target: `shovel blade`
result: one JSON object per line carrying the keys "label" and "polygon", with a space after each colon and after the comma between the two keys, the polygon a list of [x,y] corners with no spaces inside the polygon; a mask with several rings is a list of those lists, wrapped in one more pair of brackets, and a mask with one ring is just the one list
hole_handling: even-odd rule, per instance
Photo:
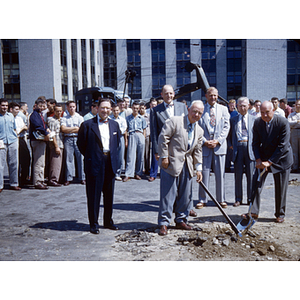
{"label": "shovel blade", "polygon": [[237,227],[240,232],[242,232],[249,229],[254,225],[256,221],[252,218],[246,218],[248,219],[243,219],[238,223],[236,227]]}

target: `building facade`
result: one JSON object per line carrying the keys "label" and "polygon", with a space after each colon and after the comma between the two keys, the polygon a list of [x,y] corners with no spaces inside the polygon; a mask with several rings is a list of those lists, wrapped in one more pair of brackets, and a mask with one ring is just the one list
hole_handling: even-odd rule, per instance
{"label": "building facade", "polygon": [[[136,74],[132,82],[128,84],[126,92],[134,99],[141,99],[148,100],[152,97],[158,97],[163,84],[171,84],[176,89],[186,84],[196,82],[196,71],[190,73],[185,70],[184,66],[189,61],[199,64],[203,67],[210,86],[216,86],[221,96],[227,99],[236,99],[240,96],[246,96],[252,99],[269,100],[274,96],[288,99],[291,103],[300,97],[300,48],[297,41],[279,39],[248,40],[204,39],[49,39],[41,40],[19,39],[17,40],[1,40],[0,81],[0,89],[1,95],[9,100],[22,101],[28,102],[30,109],[38,97],[43,95],[47,98],[54,98],[59,102],[65,102],[74,98],[75,92],[83,88],[97,86],[106,86],[123,91],[125,82],[125,71],[129,70]],[[184,96],[185,100],[205,99],[203,91],[200,90]]]}

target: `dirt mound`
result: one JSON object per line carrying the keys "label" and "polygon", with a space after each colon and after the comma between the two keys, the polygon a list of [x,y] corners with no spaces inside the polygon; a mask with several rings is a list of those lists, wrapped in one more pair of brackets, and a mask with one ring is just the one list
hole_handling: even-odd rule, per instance
{"label": "dirt mound", "polygon": [[[157,228],[149,228],[145,230],[135,230],[116,236],[116,242],[113,246],[117,252],[120,260],[158,260],[162,261],[167,260],[212,260],[216,261],[225,260],[231,261],[235,260],[240,261],[263,260],[277,261],[300,260],[299,242],[300,232],[299,226],[290,224],[273,224],[257,223],[241,237],[237,236],[226,223],[214,222],[207,222],[196,227],[191,231],[184,231],[175,229],[175,227],[168,230],[168,235],[163,237],[159,236]],[[286,237],[286,232],[290,233]]]}

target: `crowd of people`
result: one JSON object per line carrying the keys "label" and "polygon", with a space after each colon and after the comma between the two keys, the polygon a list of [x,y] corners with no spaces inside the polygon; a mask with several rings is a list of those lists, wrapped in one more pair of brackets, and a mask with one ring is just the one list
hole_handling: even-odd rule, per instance
{"label": "crowd of people", "polygon": [[[53,187],[68,186],[72,181],[86,185],[91,233],[97,233],[98,219],[97,207],[103,192],[106,211],[105,228],[117,229],[112,220],[112,199],[115,180],[126,182],[132,179],[140,180],[145,177],[150,183],[156,179],[160,166],[161,186],[161,196],[158,222],[161,227],[160,235],[165,235],[173,210],[176,215],[176,226],[183,229],[190,229],[186,223],[188,216],[198,216],[192,206],[189,181],[192,177],[193,170],[197,170],[197,180],[208,186],[211,170],[215,175],[217,200],[224,209],[228,206],[225,200],[225,171],[233,170],[235,178],[235,207],[241,205],[243,200],[242,181],[244,172],[247,179],[247,205],[257,197],[253,212],[254,217],[258,217],[260,198],[258,192],[254,197],[253,193],[260,170],[265,169],[273,173],[275,182],[276,222],[284,222],[287,183],[289,172],[299,172],[300,134],[300,98],[292,109],[285,100],[274,97],[269,101],[252,100],[245,97],[230,100],[228,106],[218,102],[218,90],[212,87],[206,91],[206,104],[201,101],[194,101],[188,109],[186,103],[174,100],[175,93],[172,85],[164,85],[160,98],[151,98],[149,104],[137,99],[130,104],[129,98],[125,98],[115,103],[107,99],[98,99],[92,103],[90,112],[82,117],[76,110],[76,102],[71,100],[65,104],[65,109],[53,99],[47,99],[43,96],[38,97],[29,115],[27,103],[8,102],[5,98],[0,99],[0,193],[4,186],[3,176],[5,164],[8,166],[10,190],[20,191],[25,185],[32,185],[37,189],[44,190]],[[92,185],[101,177],[107,177],[107,160],[110,167],[110,185],[100,186],[96,192]],[[207,195],[199,184],[199,201],[195,207],[201,210],[208,203]],[[111,120],[118,124],[118,129],[114,131],[115,136],[110,136]],[[98,145],[103,153],[103,157],[94,157],[92,153]],[[98,163],[102,165],[105,160],[103,175],[94,170]],[[112,152],[110,140],[115,140],[117,152]],[[97,134],[99,141],[89,132],[94,129]],[[181,140],[186,130],[188,140]],[[268,131],[274,132],[273,140]],[[178,181],[184,182],[184,190]],[[93,156],[93,164],[89,165],[91,158]],[[99,129],[95,129],[93,121]],[[192,128],[190,133],[189,124]]]}

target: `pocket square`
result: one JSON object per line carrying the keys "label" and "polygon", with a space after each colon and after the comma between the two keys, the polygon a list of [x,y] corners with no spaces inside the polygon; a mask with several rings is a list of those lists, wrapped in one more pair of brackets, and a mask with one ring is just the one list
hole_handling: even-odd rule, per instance
{"label": "pocket square", "polygon": [[117,133],[118,132],[113,132],[113,135],[116,135]]}

